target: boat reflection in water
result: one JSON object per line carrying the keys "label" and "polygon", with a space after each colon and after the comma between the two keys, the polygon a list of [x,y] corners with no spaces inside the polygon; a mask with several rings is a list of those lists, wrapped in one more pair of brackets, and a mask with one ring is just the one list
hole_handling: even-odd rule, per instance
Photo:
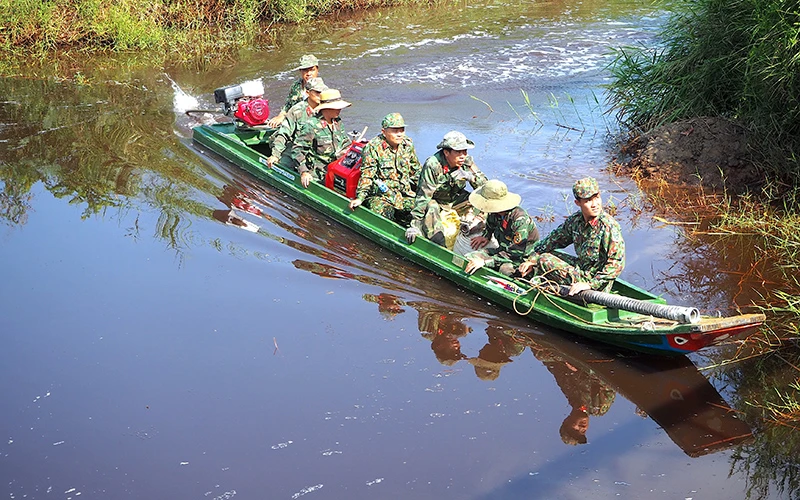
{"label": "boat reflection in water", "polygon": [[[569,403],[571,410],[564,420],[560,433],[565,443],[576,444],[585,443],[590,418],[605,415],[619,394],[638,407],[637,412],[655,421],[687,455],[695,457],[722,450],[752,439],[751,428],[737,417],[714,387],[685,356],[663,357],[616,351],[612,348],[583,339],[576,341],[555,331],[526,326],[525,320],[513,317],[501,320],[468,304],[452,303],[452,285],[430,281],[427,273],[406,273],[402,261],[382,260],[386,269],[375,271],[372,264],[379,259],[365,248],[340,248],[335,239],[322,236],[331,229],[306,220],[312,230],[302,230],[292,226],[293,232],[302,232],[305,240],[321,241],[326,249],[315,248],[301,241],[279,240],[308,254],[322,257],[324,261],[293,260],[294,266],[325,278],[353,280],[395,292],[362,295],[366,301],[377,304],[379,312],[387,322],[412,308],[418,312],[418,328],[423,337],[431,341],[431,348],[437,360],[449,368],[461,363],[472,365],[477,377],[485,381],[497,380],[504,365],[530,358],[521,356],[527,348],[549,370]],[[461,352],[461,340],[473,330],[464,321],[468,319],[486,322],[487,340],[476,356],[470,357]],[[228,207],[265,218],[281,226],[288,225],[261,210],[239,193],[229,190],[223,198]],[[427,300],[404,300],[402,296],[419,296],[419,290],[425,290]],[[350,255],[346,262],[343,255]]]}
{"label": "boat reflection in water", "polygon": [[714,387],[687,357],[659,357],[642,354],[620,353],[603,346],[585,341],[578,342],[562,337],[559,333],[535,331],[493,320],[487,320],[487,341],[476,357],[469,357],[461,352],[460,340],[473,330],[462,321],[466,316],[446,306],[428,301],[406,301],[392,294],[365,294],[364,299],[375,304],[388,321],[412,306],[419,314],[419,328],[422,335],[431,341],[431,347],[438,361],[449,367],[461,361],[472,364],[479,379],[496,380],[503,366],[513,361],[522,362],[521,356],[527,348],[550,372],[569,403],[571,410],[564,420],[559,431],[563,442],[574,445],[586,443],[590,418],[605,415],[619,393],[636,406],[638,415],[651,417],[688,456],[696,457],[726,449],[752,439],[752,431],[746,423],[739,419]]}

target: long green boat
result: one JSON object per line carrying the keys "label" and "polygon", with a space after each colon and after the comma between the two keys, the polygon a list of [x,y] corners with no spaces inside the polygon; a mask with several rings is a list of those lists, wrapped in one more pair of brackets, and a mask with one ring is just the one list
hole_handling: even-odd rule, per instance
{"label": "long green boat", "polygon": [[267,139],[272,130],[238,127],[234,122],[198,126],[193,129],[193,139],[196,144],[230,161],[263,181],[374,242],[497,305],[514,311],[534,321],[602,342],[639,351],[666,354],[684,354],[751,332],[759,327],[765,319],[764,314],[745,314],[723,318],[700,316],[697,312],[667,305],[664,299],[620,279],[615,281],[611,294],[594,294],[612,296],[610,302],[591,303],[588,291],[580,293],[579,298],[561,296],[559,291],[533,286],[529,282],[512,280],[490,269],[482,268],[471,276],[464,271],[466,262],[465,258],[420,237],[412,245],[405,242],[405,228],[363,207],[353,211],[348,208],[349,198],[316,182],[303,189],[296,171],[277,165],[270,169],[267,165],[269,147]]}

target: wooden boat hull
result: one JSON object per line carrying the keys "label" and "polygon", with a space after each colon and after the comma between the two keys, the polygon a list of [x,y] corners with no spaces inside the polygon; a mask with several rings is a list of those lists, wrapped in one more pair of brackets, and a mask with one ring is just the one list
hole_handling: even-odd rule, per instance
{"label": "wooden boat hull", "polygon": [[[741,336],[758,328],[765,319],[763,314],[748,314],[723,318],[702,317],[697,324],[681,324],[627,311],[592,304],[583,305],[531,287],[523,282],[514,282],[507,286],[507,278],[490,269],[481,268],[473,276],[463,272],[466,262],[463,257],[420,237],[410,246],[405,239],[405,228],[365,208],[350,211],[347,197],[314,182],[306,189],[301,186],[297,172],[279,165],[269,169],[266,159],[269,151],[266,141],[270,130],[238,130],[233,124],[200,125],[193,129],[193,139],[197,144],[230,161],[263,181],[391,251],[502,307],[512,310],[534,321],[602,342],[639,351],[668,354],[681,354],[694,351],[736,336]],[[622,280],[616,280],[612,293],[664,305],[665,300]]]}

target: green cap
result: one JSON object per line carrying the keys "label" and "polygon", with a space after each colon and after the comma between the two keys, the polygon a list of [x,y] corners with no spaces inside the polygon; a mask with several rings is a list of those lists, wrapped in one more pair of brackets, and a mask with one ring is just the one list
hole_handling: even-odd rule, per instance
{"label": "green cap", "polygon": [[458,151],[470,149],[474,148],[474,142],[467,139],[463,133],[456,131],[451,131],[444,135],[443,140],[437,145],[437,149],[449,149]]}
{"label": "green cap", "polygon": [[392,128],[400,128],[406,126],[404,122],[403,117],[398,113],[390,113],[384,117],[381,123],[381,129]]}
{"label": "green cap", "polygon": [[322,92],[328,89],[327,85],[326,85],[321,77],[315,77],[308,80],[305,85],[305,89],[311,91]]}
{"label": "green cap", "polygon": [[597,181],[591,177],[586,177],[575,182],[572,189],[576,199],[585,199],[590,198],[599,193],[600,191]]}
{"label": "green cap", "polygon": [[313,55],[303,55],[300,60],[300,63],[297,69],[300,70],[311,68],[319,65],[318,58]]}

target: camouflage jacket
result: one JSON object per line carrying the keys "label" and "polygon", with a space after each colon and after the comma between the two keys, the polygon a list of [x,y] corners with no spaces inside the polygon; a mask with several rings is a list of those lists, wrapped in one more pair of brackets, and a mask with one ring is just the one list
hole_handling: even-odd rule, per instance
{"label": "camouflage jacket", "polygon": [[482,236],[488,239],[494,236],[498,242],[498,248],[481,250],[475,252],[485,260],[487,266],[495,268],[504,263],[512,263],[518,266],[527,254],[526,251],[532,243],[537,241],[539,237],[539,232],[534,220],[530,217],[525,209],[521,207],[516,207],[507,214],[494,213],[488,214]]}
{"label": "camouflage jacket", "polygon": [[306,99],[306,94],[304,89],[305,83],[302,78],[298,78],[298,79],[294,81],[290,89],[285,103],[282,109],[283,112],[288,112],[297,103]]}
{"label": "camouflage jacket", "polygon": [[275,158],[279,159],[283,153],[293,142],[298,131],[304,122],[310,118],[314,113],[311,107],[309,107],[306,101],[300,101],[290,108],[284,120],[270,138],[270,143],[272,150],[271,156]]}
{"label": "camouflage jacket", "polygon": [[[428,158],[422,168],[418,183],[414,208],[411,213],[413,220],[421,220],[424,216],[428,204],[432,199],[442,204],[452,203],[465,188],[467,183],[466,179],[453,179],[442,149],[432,156]],[[473,188],[478,188],[487,182],[486,176],[476,167],[472,156],[467,156],[462,168],[469,168],[473,167],[476,172],[474,181],[470,183]]]}
{"label": "camouflage jacket", "polygon": [[569,216],[566,220],[546,237],[533,246],[533,251],[537,253],[543,253],[573,245],[577,256],[576,266],[593,289],[602,290],[606,288],[608,284],[620,275],[625,265],[625,246],[620,227],[613,217],[604,212],[588,224],[584,219],[582,213],[578,211]]}
{"label": "camouflage jacket", "polygon": [[[362,201],[371,196],[381,196],[410,197],[414,196],[421,167],[414,148],[412,140],[405,136],[395,152],[381,134],[368,142],[363,148],[361,174],[356,193],[357,198]],[[383,193],[374,182],[378,180],[383,181],[388,189]]]}
{"label": "camouflage jacket", "polygon": [[342,129],[339,117],[329,124],[323,119],[321,114],[317,113],[304,122],[298,132],[290,154],[292,159],[296,162],[298,172],[303,173],[309,171],[319,180],[324,178],[328,165],[339,157],[351,143],[349,136]]}

